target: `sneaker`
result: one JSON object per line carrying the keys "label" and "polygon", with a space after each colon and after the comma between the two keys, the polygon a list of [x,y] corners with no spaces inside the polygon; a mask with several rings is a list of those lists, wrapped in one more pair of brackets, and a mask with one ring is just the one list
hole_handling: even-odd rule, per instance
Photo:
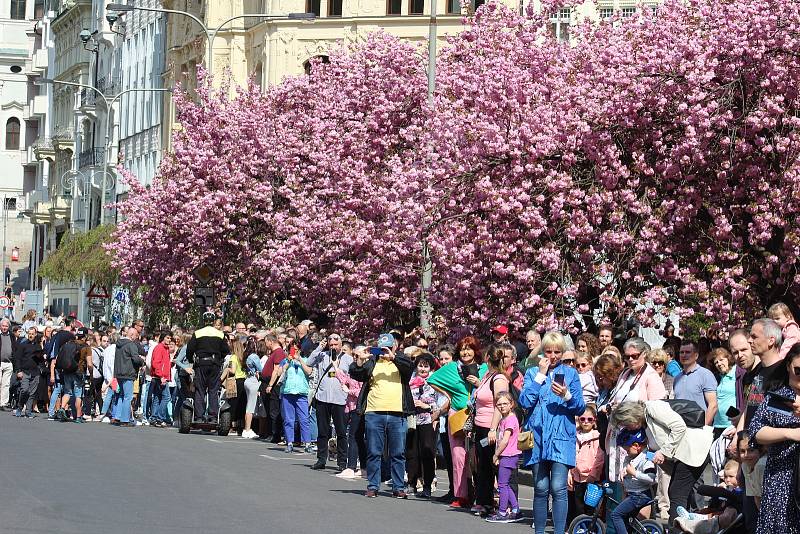
{"label": "sneaker", "polygon": [[465,508],[465,509],[470,507],[469,502],[465,499],[460,498],[456,498],[450,503],[449,507],[454,508]]}
{"label": "sneaker", "polygon": [[509,523],[513,522],[517,518],[513,518],[511,514],[506,514],[496,513],[485,518],[486,521],[492,523]]}
{"label": "sneaker", "polygon": [[424,488],[419,492],[415,495],[419,498],[424,499],[430,499],[431,497],[431,489],[429,488]]}
{"label": "sneaker", "polygon": [[335,475],[336,477],[344,479],[352,479],[356,478],[355,470],[351,469],[347,468],[348,469],[345,469],[341,472]]}
{"label": "sneaker", "polygon": [[101,422],[104,423],[110,423],[111,421],[111,419],[107,416],[105,416],[101,418]]}
{"label": "sneaker", "polygon": [[354,472],[354,477],[356,478],[360,478],[362,477],[362,473],[361,469],[356,469]]}
{"label": "sneaker", "polygon": [[484,513],[485,513],[485,507],[482,505],[476,504],[470,508],[470,512],[476,515],[480,515]]}
{"label": "sneaker", "polygon": [[22,417],[22,415],[19,409],[17,409],[13,411],[13,416],[16,417]]}
{"label": "sneaker", "polygon": [[676,510],[678,516],[688,520],[692,521],[700,519],[699,514],[697,514],[690,512],[683,507],[679,505]]}
{"label": "sneaker", "polygon": [[77,423],[81,423],[81,424],[86,422],[84,418],[82,417],[78,417],[72,422]]}
{"label": "sneaker", "polygon": [[50,421],[54,421],[56,420],[55,415],[48,415],[47,420]]}
{"label": "sneaker", "polygon": [[313,445],[309,444],[305,446],[303,450],[304,452],[310,454],[314,454],[316,451],[315,447]]}
{"label": "sneaker", "polygon": [[375,498],[379,495],[378,494],[377,490],[369,489],[368,489],[365,494],[366,497],[369,498]]}
{"label": "sneaker", "polygon": [[326,464],[324,463],[318,462],[309,467],[313,470],[323,470],[326,468]]}
{"label": "sneaker", "polygon": [[294,449],[292,444],[288,444],[290,445],[287,445],[284,451],[286,453],[293,453]]}
{"label": "sneaker", "polygon": [[21,417],[30,418],[36,418],[38,414],[34,413],[30,413],[26,412],[27,413],[23,413]]}
{"label": "sneaker", "polygon": [[392,497],[399,499],[407,499],[408,496],[406,492],[407,491],[401,490],[397,491],[393,491],[392,493]]}

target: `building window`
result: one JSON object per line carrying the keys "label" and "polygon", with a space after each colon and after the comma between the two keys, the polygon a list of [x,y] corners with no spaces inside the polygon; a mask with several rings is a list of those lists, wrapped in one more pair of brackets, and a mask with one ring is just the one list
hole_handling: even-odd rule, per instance
{"label": "building window", "polygon": [[26,20],[26,0],[11,0],[11,14],[10,18],[14,20]]}
{"label": "building window", "polygon": [[321,0],[306,0],[306,12],[313,13],[318,17],[322,16],[321,15]]}
{"label": "building window", "polygon": [[328,17],[342,17],[342,10],[343,0],[328,0]]}
{"label": "building window", "polygon": [[613,8],[609,7],[602,7],[604,8],[600,8],[599,13],[600,19],[608,19],[612,17],[613,15]]}
{"label": "building window", "polygon": [[571,15],[571,8],[564,8],[559,10],[550,18],[551,26],[551,33],[559,42],[569,42],[569,34]]}
{"label": "building window", "polygon": [[624,18],[628,18],[634,15],[636,11],[636,7],[626,7],[622,8],[622,17]]}
{"label": "building window", "polygon": [[424,14],[425,0],[409,0],[409,14],[414,15],[420,15]]}
{"label": "building window", "polygon": [[473,9],[473,13],[478,10],[478,8],[485,4],[486,0],[473,0],[472,5]]}
{"label": "building window", "polygon": [[447,0],[447,14],[461,14],[462,6],[461,0]]}
{"label": "building window", "polygon": [[313,69],[314,63],[316,63],[315,59],[322,63],[326,64],[330,63],[329,56],[325,55],[317,56],[311,58],[304,63],[304,71],[306,75],[310,75]]}
{"label": "building window", "polygon": [[34,0],[34,19],[39,20],[44,16],[44,0]]}
{"label": "building window", "polygon": [[4,200],[5,211],[16,211],[17,207],[17,198],[11,198],[6,197]]}
{"label": "building window", "polygon": [[387,15],[401,15],[402,0],[387,0]]}
{"label": "building window", "polygon": [[20,140],[20,123],[19,119],[13,117],[8,120],[6,126],[6,150],[19,150]]}

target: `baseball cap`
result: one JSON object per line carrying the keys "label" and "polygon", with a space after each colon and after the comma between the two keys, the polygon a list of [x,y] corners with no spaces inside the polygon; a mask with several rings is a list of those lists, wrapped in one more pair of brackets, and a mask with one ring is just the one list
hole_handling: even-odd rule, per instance
{"label": "baseball cap", "polygon": [[88,335],[88,328],[84,327],[81,327],[77,329],[76,333],[76,337],[81,338],[87,337]]}
{"label": "baseball cap", "polygon": [[393,348],[395,341],[394,335],[388,333],[384,333],[379,336],[377,346],[380,348]]}
{"label": "baseball cap", "polygon": [[508,333],[508,327],[504,325],[499,325],[494,327],[492,331],[499,334],[503,335],[507,335]]}
{"label": "baseball cap", "polygon": [[617,437],[616,442],[617,446],[626,447],[630,446],[636,443],[642,444],[647,442],[647,438],[643,429],[639,428],[640,429],[633,430],[625,429],[621,430]]}

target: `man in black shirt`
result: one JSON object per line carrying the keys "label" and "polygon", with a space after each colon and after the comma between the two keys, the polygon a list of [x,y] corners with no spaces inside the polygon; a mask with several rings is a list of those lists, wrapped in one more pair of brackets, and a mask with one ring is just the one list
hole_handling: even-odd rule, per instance
{"label": "man in black shirt", "polygon": [[216,424],[218,416],[221,366],[224,358],[230,351],[223,332],[213,326],[215,319],[215,313],[206,311],[203,315],[204,327],[194,332],[187,345],[186,357],[189,362],[193,363],[195,392],[194,403],[194,410],[195,420],[200,421],[205,420],[206,394],[208,398],[208,422]]}

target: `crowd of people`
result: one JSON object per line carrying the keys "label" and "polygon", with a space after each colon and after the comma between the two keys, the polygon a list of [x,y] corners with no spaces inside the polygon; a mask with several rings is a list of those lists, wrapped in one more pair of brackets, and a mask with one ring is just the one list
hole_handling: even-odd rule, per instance
{"label": "crowd of people", "polygon": [[[0,407],[22,417],[44,416],[62,422],[98,421],[120,426],[179,426],[186,398],[190,399],[192,423],[218,424],[221,396],[229,407],[235,432],[242,437],[281,443],[286,453],[303,452],[317,455],[310,469],[323,470],[331,460],[340,478],[365,478],[367,498],[376,498],[385,482],[395,498],[433,499],[438,466],[447,471],[448,489],[437,501],[498,523],[520,522],[519,469],[530,470],[533,488],[533,529],[542,534],[550,518],[555,534],[563,534],[574,517],[594,511],[586,495],[604,483],[620,504],[604,509],[609,531],[625,534],[629,517],[659,517],[675,532],[715,532],[721,530],[762,534],[800,534],[800,330],[787,305],[778,303],[746,329],[698,340],[677,337],[671,325],[663,331],[663,346],[655,349],[634,332],[618,337],[610,326],[577,335],[531,330],[516,336],[505,325],[494,326],[490,340],[468,335],[451,344],[416,329],[410,333],[393,330],[371,339],[352,341],[338,332],[322,330],[309,320],[277,329],[241,323],[226,325],[212,313],[205,313],[201,329],[171,328],[148,333],[141,320],[124,329],[75,327],[68,318],[59,324],[40,324],[33,316],[22,326],[0,321]],[[708,509],[699,510],[697,493],[706,494],[713,487]]]}

